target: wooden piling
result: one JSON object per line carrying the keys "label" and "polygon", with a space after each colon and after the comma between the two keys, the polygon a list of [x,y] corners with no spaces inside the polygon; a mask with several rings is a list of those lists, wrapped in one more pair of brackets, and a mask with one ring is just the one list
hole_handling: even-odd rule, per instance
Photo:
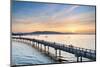
{"label": "wooden piling", "polygon": [[59,57],[61,57],[61,50],[59,50]]}
{"label": "wooden piling", "polygon": [[80,58],[80,62],[82,62],[82,55]]}
{"label": "wooden piling", "polygon": [[55,49],[55,56],[57,59],[57,49]]}
{"label": "wooden piling", "polygon": [[48,47],[48,55],[49,53],[49,45]]}
{"label": "wooden piling", "polygon": [[46,53],[46,46],[44,44],[44,49]]}
{"label": "wooden piling", "polygon": [[77,62],[79,62],[79,57],[77,55]]}
{"label": "wooden piling", "polygon": [[41,45],[41,52],[42,50],[42,43]]}

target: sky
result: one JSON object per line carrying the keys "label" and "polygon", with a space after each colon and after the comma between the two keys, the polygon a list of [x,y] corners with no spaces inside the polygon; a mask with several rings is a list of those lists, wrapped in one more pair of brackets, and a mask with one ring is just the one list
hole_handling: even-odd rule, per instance
{"label": "sky", "polygon": [[88,6],[84,5],[86,6],[81,5],[61,4],[49,3],[33,2],[27,2],[13,1],[12,6],[12,32],[27,32],[44,31],[50,31],[63,32],[80,33],[95,33],[95,6]]}

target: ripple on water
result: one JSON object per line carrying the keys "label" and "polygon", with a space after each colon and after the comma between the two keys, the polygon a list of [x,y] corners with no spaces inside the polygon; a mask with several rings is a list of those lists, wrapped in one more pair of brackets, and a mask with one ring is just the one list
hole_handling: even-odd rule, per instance
{"label": "ripple on water", "polygon": [[16,42],[12,42],[12,65],[23,65],[36,64],[43,64],[50,63],[54,63],[54,61],[40,52],[35,49],[29,45],[22,43]]}

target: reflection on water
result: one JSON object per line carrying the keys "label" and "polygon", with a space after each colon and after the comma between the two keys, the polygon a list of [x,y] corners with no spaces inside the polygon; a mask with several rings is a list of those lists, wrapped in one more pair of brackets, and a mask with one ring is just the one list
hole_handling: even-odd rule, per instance
{"label": "reflection on water", "polygon": [[[25,43],[16,42],[12,42],[12,64],[15,65],[20,65],[35,64],[42,64],[51,63],[55,63],[55,61],[54,61],[44,54],[40,53],[42,52],[36,51],[38,50],[34,48],[30,45],[24,44]],[[72,44],[74,46],[80,47],[84,48],[91,49],[95,50],[95,35],[29,35],[27,36],[22,36],[25,37],[30,38],[34,38],[42,40],[50,41],[54,42],[63,43],[68,45]],[[71,62],[73,62],[77,60],[75,56],[72,54],[62,51],[61,50],[61,54],[63,58]],[[53,48],[50,48],[50,53],[55,54],[55,52]],[[89,61],[89,59],[85,58],[83,58],[83,61]]]}
{"label": "reflection on water", "polygon": [[32,46],[26,44],[13,41],[12,44],[12,65],[25,65],[29,64],[27,65],[32,64],[43,64],[50,63],[54,63],[54,61],[45,55],[33,48],[32,47]]}
{"label": "reflection on water", "polygon": [[95,50],[95,35],[38,35],[36,36],[32,35],[28,35],[23,37],[34,38],[44,40],[49,41],[63,43],[68,45],[72,44],[74,46],[80,47],[84,48],[91,49]]}

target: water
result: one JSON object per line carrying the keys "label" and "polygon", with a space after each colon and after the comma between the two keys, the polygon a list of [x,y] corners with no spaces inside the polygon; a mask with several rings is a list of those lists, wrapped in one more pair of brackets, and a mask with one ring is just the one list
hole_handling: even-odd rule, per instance
{"label": "water", "polygon": [[[12,51],[13,64],[42,64],[51,63],[55,63],[54,61],[40,52],[30,46],[29,45],[17,42],[12,42],[13,48],[12,46],[13,51],[12,49],[13,53]],[[30,38],[34,38],[42,40],[50,41],[52,42],[63,43],[67,45],[73,44],[72,45],[74,46],[84,48],[91,49],[95,50],[95,35],[28,35],[26,36],[22,36],[25,37]],[[61,54],[62,52],[62,57],[70,62],[74,62],[76,61],[76,57],[72,54],[62,51]],[[55,54],[55,52],[53,48],[50,48],[50,53]],[[90,61],[89,59],[85,58],[83,58],[83,61]]]}
{"label": "water", "polygon": [[13,41],[12,44],[12,65],[24,65],[37,64],[43,64],[50,63],[54,63],[54,60],[50,59],[51,58],[43,54],[36,49],[35,49],[30,45],[28,45],[24,43]]}
{"label": "water", "polygon": [[68,45],[72,44],[74,46],[80,47],[84,48],[91,49],[95,50],[95,35],[35,35],[37,36],[31,35],[26,35],[28,36],[24,36],[22,37],[34,38],[38,39],[43,40],[54,42],[63,43]]}

